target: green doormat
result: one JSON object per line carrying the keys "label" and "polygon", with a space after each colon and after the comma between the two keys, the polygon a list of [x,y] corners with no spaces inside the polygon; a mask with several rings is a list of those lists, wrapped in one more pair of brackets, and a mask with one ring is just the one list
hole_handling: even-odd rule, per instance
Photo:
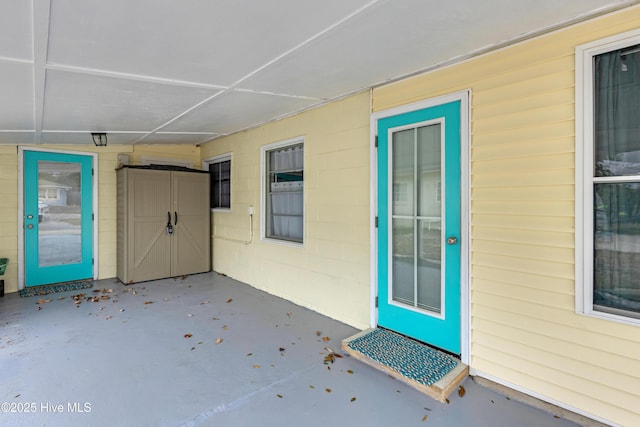
{"label": "green doormat", "polygon": [[354,339],[346,344],[349,348],[358,352],[398,373],[404,377],[426,386],[431,386],[455,368],[459,363],[455,358],[431,348],[423,344],[387,330],[377,328],[366,334]]}
{"label": "green doormat", "polygon": [[26,287],[19,291],[20,297],[27,297],[45,295],[53,293],[69,291],[90,288],[94,285],[91,280],[80,280],[78,281],[74,281],[40,286]]}

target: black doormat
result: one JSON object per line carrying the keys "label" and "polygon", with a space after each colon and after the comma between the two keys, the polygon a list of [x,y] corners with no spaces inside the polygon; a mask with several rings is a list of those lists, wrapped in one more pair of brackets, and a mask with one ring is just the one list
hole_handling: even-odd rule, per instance
{"label": "black doormat", "polygon": [[91,280],[80,280],[78,281],[74,281],[40,286],[26,287],[19,291],[20,297],[27,297],[51,294],[53,293],[69,291],[90,288],[94,285]]}

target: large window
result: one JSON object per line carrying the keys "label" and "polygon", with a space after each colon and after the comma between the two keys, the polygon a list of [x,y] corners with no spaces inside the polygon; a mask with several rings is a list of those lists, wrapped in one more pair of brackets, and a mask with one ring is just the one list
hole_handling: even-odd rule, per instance
{"label": "large window", "polygon": [[263,237],[298,243],[303,243],[304,219],[303,198],[304,192],[304,142],[302,138],[265,146],[262,150],[262,158],[264,182],[264,202]]}
{"label": "large window", "polygon": [[579,47],[576,52],[577,81],[585,98],[577,101],[577,169],[582,169],[582,177],[577,177],[577,201],[582,197],[581,207],[577,204],[577,222],[582,221],[582,233],[576,241],[577,263],[581,269],[577,274],[577,295],[578,312],[639,323],[640,315],[640,33],[636,32]]}
{"label": "large window", "polygon": [[229,155],[218,157],[208,161],[210,175],[211,179],[210,188],[210,201],[212,209],[229,210],[231,207],[231,156]]}

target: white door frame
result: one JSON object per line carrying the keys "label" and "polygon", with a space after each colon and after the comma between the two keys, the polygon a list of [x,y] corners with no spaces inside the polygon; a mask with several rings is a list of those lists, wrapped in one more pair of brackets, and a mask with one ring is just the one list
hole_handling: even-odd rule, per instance
{"label": "white door frame", "polygon": [[460,333],[461,341],[461,362],[469,365],[471,344],[470,321],[470,205],[470,121],[471,90],[469,89],[373,113],[370,117],[370,139],[371,143],[370,158],[370,249],[370,327],[376,327],[378,313],[376,305],[378,282],[377,258],[378,254],[378,230],[376,226],[376,221],[378,206],[377,177],[378,179],[376,139],[377,135],[377,124],[380,119],[456,101],[461,101],[461,139],[460,143],[461,181],[461,233],[460,237],[461,253],[460,290],[461,294],[460,303],[461,329]]}
{"label": "white door frame", "polygon": [[93,256],[94,260],[93,269],[93,280],[97,280],[98,276],[98,221],[99,217],[98,202],[98,154],[89,152],[39,148],[39,147],[18,146],[18,219],[18,290],[24,289],[25,285],[25,269],[24,236],[24,151],[32,151],[79,155],[92,157],[93,179],[92,178],[93,196]]}

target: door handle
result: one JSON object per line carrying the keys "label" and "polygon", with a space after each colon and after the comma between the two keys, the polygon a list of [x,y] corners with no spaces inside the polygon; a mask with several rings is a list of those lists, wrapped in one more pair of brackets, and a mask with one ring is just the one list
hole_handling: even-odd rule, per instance
{"label": "door handle", "polygon": [[170,212],[167,212],[168,217],[168,221],[166,227],[166,231],[168,235],[172,235],[173,231],[173,227],[171,223],[171,217]]}
{"label": "door handle", "polygon": [[174,221],[174,225],[177,225],[178,223],[178,218],[177,211],[174,211],[175,220]]}
{"label": "door handle", "polygon": [[452,245],[456,244],[457,242],[457,237],[453,236],[451,236],[447,238],[447,244]]}

